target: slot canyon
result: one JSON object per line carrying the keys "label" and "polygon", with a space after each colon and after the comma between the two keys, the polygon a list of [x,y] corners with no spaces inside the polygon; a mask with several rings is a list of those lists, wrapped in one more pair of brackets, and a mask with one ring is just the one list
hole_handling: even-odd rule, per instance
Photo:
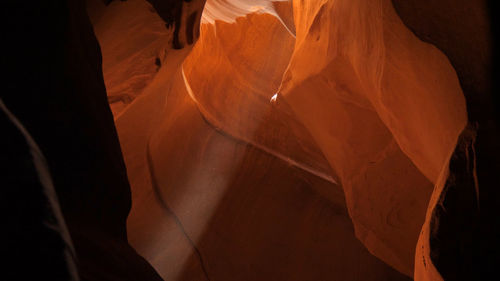
{"label": "slot canyon", "polygon": [[500,143],[498,90],[497,11],[490,0],[61,0],[57,1],[6,1],[2,5],[4,88],[0,96],[1,148],[1,193],[4,272],[0,280],[211,281],[388,281],[495,280],[500,253],[500,204],[496,174],[500,172]]}

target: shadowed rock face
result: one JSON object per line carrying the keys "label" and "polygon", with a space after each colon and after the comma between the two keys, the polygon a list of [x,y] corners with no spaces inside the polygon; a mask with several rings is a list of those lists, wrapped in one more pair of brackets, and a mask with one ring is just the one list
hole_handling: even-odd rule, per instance
{"label": "shadowed rock face", "polygon": [[[490,15],[495,15],[497,11],[486,1],[392,1],[403,21],[419,38],[434,45],[446,54],[456,71],[467,102],[469,125],[462,133],[450,162],[450,172],[441,188],[436,188],[429,208],[427,217],[417,249],[415,278],[419,280],[435,280],[437,271],[446,280],[459,280],[488,279],[493,273],[493,261],[498,254],[498,231],[499,219],[494,215],[498,200],[497,178],[500,137],[498,122],[498,100],[495,100],[494,89],[499,89],[494,82],[493,67],[493,36]],[[425,258],[427,263],[422,263]]]}
{"label": "shadowed rock face", "polygon": [[[43,155],[27,131],[0,99],[0,122],[3,134],[10,136],[6,138],[1,138],[2,156],[0,164],[2,179],[2,192],[1,196],[3,235],[9,243],[3,248],[4,260],[5,269],[2,274],[5,280],[36,279],[42,277],[53,280],[78,280],[78,273],[75,267],[75,252],[64,221],[61,215],[59,202],[55,193],[50,174]],[[28,272],[22,267],[28,264],[32,267]]]}
{"label": "shadowed rock face", "polygon": [[174,27],[173,34],[172,45],[174,49],[182,49],[184,46],[192,44],[195,40],[195,36],[199,26],[199,22],[206,0],[148,0],[154,7],[160,17],[164,20],[167,27]]}
{"label": "shadowed rock face", "polygon": [[99,39],[103,56],[103,72],[109,101],[114,115],[116,116],[136,98],[152,80],[162,65],[164,65],[168,50],[179,49],[193,44],[199,35],[199,27],[204,1],[144,1],[130,0],[125,2],[115,1],[106,6],[99,0],[87,0],[87,6],[97,39]]}
{"label": "shadowed rock face", "polygon": [[[150,265],[128,245],[125,223],[130,207],[130,189],[112,116],[107,100],[102,74],[100,49],[85,11],[85,1],[39,2],[26,3],[18,1],[6,3],[2,12],[2,26],[9,28],[4,34],[6,51],[2,55],[2,63],[7,71],[1,96],[4,103],[26,128],[45,155],[62,211],[75,247],[78,272],[82,280],[161,280]],[[33,263],[39,263],[23,256],[31,256],[31,250],[21,254],[21,246],[10,259],[14,258],[16,264],[24,264],[24,271],[34,271]],[[12,178],[19,178],[19,184],[10,183],[11,188],[23,188],[22,179],[33,175],[27,170],[15,166],[7,168]],[[50,271],[40,271],[38,277],[27,279],[66,280],[63,267],[58,271],[53,266]],[[44,260],[56,255],[62,246],[43,248],[36,256]],[[43,197],[40,202],[34,197],[29,197],[35,201],[25,210],[34,218],[39,215],[39,204],[44,204]],[[27,151],[25,143],[21,141],[5,148],[15,151]],[[14,197],[7,202],[7,206],[17,206],[21,201]],[[41,221],[25,221],[27,231]],[[22,270],[15,279],[24,279]],[[31,190],[27,189],[26,196],[31,196]],[[46,239],[47,246],[55,244]]]}

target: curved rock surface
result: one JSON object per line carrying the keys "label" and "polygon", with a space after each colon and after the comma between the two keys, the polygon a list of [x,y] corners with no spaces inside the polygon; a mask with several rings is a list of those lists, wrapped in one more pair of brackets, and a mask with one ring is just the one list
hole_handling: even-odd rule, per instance
{"label": "curved rock surface", "polygon": [[4,279],[93,280],[395,280],[439,281],[444,280],[485,280],[496,274],[496,258],[500,255],[497,178],[500,154],[500,121],[495,97],[498,57],[493,53],[495,22],[492,1],[444,0],[130,0],[126,1],[98,0],[84,0],[67,0],[49,4],[43,1],[6,1],[1,17],[6,51],[2,52],[3,90],[0,95],[2,212],[6,238]]}
{"label": "curved rock surface", "polygon": [[[189,49],[168,52],[164,65],[142,94],[117,117],[116,121],[132,187],[133,207],[128,220],[128,230],[130,243],[150,261],[164,278],[176,280],[256,280],[323,280],[325,276],[337,275],[342,280],[366,279],[375,276],[376,280],[405,280],[406,278],[369,254],[355,237],[345,207],[343,195],[339,187],[333,184],[327,163],[303,126],[293,118],[289,109],[278,104],[272,105],[269,100],[278,88],[291,52],[281,54],[278,49],[285,46],[274,42],[293,44],[294,38],[279,20],[268,14],[259,13],[236,19],[234,23],[216,22],[217,27],[202,24],[200,39],[182,67],[182,57],[189,54]],[[251,57],[251,50],[245,48],[250,42],[265,39],[270,41],[263,46],[251,45],[261,50],[262,56]],[[239,40],[230,40],[243,29],[250,36]],[[227,113],[212,119],[208,115],[222,112]],[[213,79],[207,76],[206,69],[212,69]],[[217,89],[217,78],[226,78]],[[209,52],[212,56],[196,57]],[[275,32],[268,35],[270,25]],[[215,29],[219,35],[228,37],[215,37]],[[215,40],[218,44],[208,45]]]}
{"label": "curved rock surface", "polygon": [[101,0],[91,0],[89,4],[89,12],[96,35],[100,43],[103,59],[102,68],[109,102],[115,116],[134,100],[151,81],[160,67],[165,55],[164,51],[170,47],[173,29],[167,29],[164,22],[156,12],[152,5],[145,1],[128,1],[127,6],[117,1],[111,2],[106,8]]}
{"label": "curved rock surface", "polygon": [[[331,164],[344,189],[348,208],[358,236],[373,253],[402,272],[413,275],[414,250],[432,188],[454,149],[458,136],[466,124],[465,102],[456,74],[446,57],[433,46],[422,42],[405,27],[395,12],[390,1],[329,1],[307,2],[295,1],[294,5],[297,40],[290,64],[284,76],[278,97],[282,96],[309,130]],[[310,53],[319,54],[316,61]]]}
{"label": "curved rock surface", "polygon": [[214,126],[228,134],[262,149],[274,155],[333,182],[327,162],[319,151],[306,129],[296,120],[288,109],[277,104],[273,105],[269,102],[281,83],[281,77],[287,66],[293,50],[294,38],[280,20],[268,13],[259,14],[253,13],[237,19],[232,23],[218,21],[213,24],[202,24],[200,39],[184,62],[183,69],[187,89],[205,118]]}
{"label": "curved rock surface", "polygon": [[496,174],[500,168],[497,160],[500,152],[499,108],[495,93],[498,88],[494,69],[498,67],[498,57],[494,49],[498,35],[495,31],[497,24],[494,15],[499,11],[492,1],[403,1],[393,0],[394,6],[405,23],[419,38],[436,46],[445,53],[456,70],[466,99],[469,123],[460,136],[455,150],[450,160],[449,171],[443,171],[441,185],[436,185],[426,216],[426,221],[419,239],[415,261],[415,280],[464,280],[487,279],[495,273],[494,261],[500,253],[500,246],[498,242],[500,219],[495,215],[499,197]]}
{"label": "curved rock surface", "polygon": [[[423,224],[430,225],[429,217],[448,178],[448,165],[468,120],[464,95],[455,70],[441,50],[421,40],[401,21],[390,0],[314,1],[208,0],[198,34],[190,26],[190,15],[200,15],[201,11],[186,8],[178,19],[173,32],[162,30],[180,42],[162,45],[161,68],[145,62],[150,75],[136,99],[115,117],[132,188],[133,208],[128,220],[128,230],[130,243],[150,261],[164,278],[176,280],[323,280],[325,276],[336,276],[341,280],[401,280],[414,275],[421,280],[440,280],[439,272],[433,278],[416,275],[422,259],[416,248]],[[141,22],[144,26],[130,41],[134,42],[159,22]],[[170,18],[158,1],[151,1],[167,25]],[[160,33],[140,44],[151,47],[150,42],[167,42]],[[114,4],[122,6],[145,5],[137,0]],[[138,55],[150,52],[149,47],[137,50]],[[122,27],[125,33],[133,29],[134,24]],[[132,8],[121,8],[125,16]],[[188,44],[191,31],[194,44]],[[127,75],[112,70],[113,75]]]}
{"label": "curved rock surface", "polygon": [[[139,97],[119,115],[116,121],[132,187],[133,208],[128,221],[129,240],[135,248],[151,262],[163,277],[177,280],[212,279],[273,279],[320,280],[334,273],[344,280],[356,280],[357,276],[376,276],[382,280],[404,280],[405,278],[369,254],[355,237],[345,209],[343,195],[339,188],[333,184],[327,163],[303,126],[290,115],[289,109],[278,104],[272,105],[269,100],[278,88],[290,55],[294,37],[277,18],[261,13],[247,16],[232,23],[217,22],[216,32],[229,37],[216,38],[211,25],[203,25],[198,43],[181,68],[182,58],[189,50],[169,51],[164,65]],[[200,65],[229,78],[225,81],[228,92],[222,87],[203,91],[198,81],[205,76]],[[260,48],[263,56],[252,58],[248,49],[243,48],[250,42],[265,39],[271,41]],[[239,40],[228,40],[242,29],[256,37],[243,37]],[[231,118],[224,116],[210,120],[207,113],[225,111]],[[279,52],[283,47],[281,38],[289,43],[289,54]],[[221,56],[195,57],[207,51]],[[227,237],[242,237],[232,241],[220,238],[221,231]],[[238,210],[234,204],[241,201],[248,206]],[[266,35],[266,29],[271,24],[276,32]],[[205,77],[206,86],[218,81]],[[210,40],[218,40],[221,44],[209,46]],[[241,73],[238,80],[233,73]],[[190,66],[190,61],[199,62]],[[262,85],[261,89],[251,85]],[[332,256],[326,260],[323,255]],[[274,54],[271,47],[277,48]],[[186,85],[190,86],[191,96]],[[218,103],[214,95],[220,98]]]}

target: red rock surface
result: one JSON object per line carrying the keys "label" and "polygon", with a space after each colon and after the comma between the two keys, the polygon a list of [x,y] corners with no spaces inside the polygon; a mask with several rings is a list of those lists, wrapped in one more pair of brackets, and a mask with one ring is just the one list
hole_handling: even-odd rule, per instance
{"label": "red rock surface", "polygon": [[357,236],[371,252],[399,270],[411,276],[413,272],[415,246],[433,185],[437,182],[439,172],[446,167],[459,135],[466,123],[465,101],[455,72],[446,57],[433,46],[422,42],[405,27],[396,14],[390,1],[371,1],[369,5],[363,1],[321,1],[317,2],[294,2],[295,22],[297,37],[294,53],[284,77],[278,98],[282,96],[311,133],[338,175],[346,196],[347,205],[356,230]]}
{"label": "red rock surface", "polygon": [[[414,265],[422,263],[415,251],[422,226],[447,178],[448,163],[467,120],[465,101],[456,73],[447,57],[433,45],[423,42],[404,25],[389,0],[363,1],[270,1],[208,0],[201,24],[198,41],[179,50],[172,49],[172,31],[162,26],[160,17],[154,15],[146,2],[137,0],[115,3],[105,9],[103,16],[94,23],[103,50],[106,85],[120,93],[132,91],[133,101],[115,107],[115,120],[132,188],[133,206],[128,221],[129,241],[167,280],[325,280],[325,276],[335,276],[336,280],[403,280],[414,275]],[[182,31],[193,8],[188,7],[182,17]],[[414,276],[420,280],[440,280],[437,271],[434,277]],[[130,14],[134,16],[125,25],[118,22]],[[161,68],[154,64],[154,57],[160,57]]]}
{"label": "red rock surface", "polygon": [[489,280],[497,274],[497,260],[500,255],[497,175],[500,168],[500,126],[497,77],[500,56],[494,53],[497,19],[493,1],[485,0],[139,0],[65,0],[61,1],[4,1],[2,10],[3,68],[0,102],[0,169],[4,268],[1,280],[321,280]]}

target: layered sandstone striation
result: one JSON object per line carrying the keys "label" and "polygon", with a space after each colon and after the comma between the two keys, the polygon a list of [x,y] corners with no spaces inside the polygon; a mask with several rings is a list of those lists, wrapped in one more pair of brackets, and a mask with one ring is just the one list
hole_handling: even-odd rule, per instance
{"label": "layered sandstone striation", "polygon": [[496,175],[498,171],[500,135],[495,109],[491,30],[486,0],[370,0],[146,0],[68,0],[55,3],[10,1],[1,17],[7,51],[2,52],[3,88],[0,98],[2,197],[7,279],[88,280],[370,280],[482,280],[490,277],[498,248]]}
{"label": "layered sandstone striation", "polygon": [[103,60],[102,67],[109,102],[115,116],[134,100],[151,81],[161,66],[165,56],[164,51],[171,45],[172,35],[172,29],[167,29],[164,22],[149,3],[145,1],[131,1],[125,5],[117,1],[111,2],[106,8],[100,0],[89,1],[89,15],[92,21],[95,33],[100,43]]}
{"label": "layered sandstone striation", "polygon": [[[413,274],[414,251],[431,191],[438,178],[439,173],[446,167],[459,135],[466,123],[465,101],[455,72],[446,57],[436,48],[421,41],[404,26],[395,12],[390,1],[331,1],[307,2],[295,1],[294,6],[297,40],[290,64],[284,76],[278,97],[282,96],[310,131],[338,176],[345,193],[347,205],[356,230],[357,236],[371,252],[407,275]],[[316,61],[310,53],[319,54]]]}
{"label": "layered sandstone striation", "polygon": [[164,65],[138,98],[117,117],[116,121],[132,187],[133,205],[128,221],[129,240],[140,253],[145,256],[165,279],[182,280],[248,280],[261,279],[294,280],[319,280],[335,275],[344,280],[375,278],[379,280],[407,280],[403,276],[370,254],[356,238],[344,202],[344,195],[333,179],[327,162],[306,129],[294,116],[286,104],[270,103],[270,99],[278,89],[293,50],[294,35],[279,19],[268,13],[253,13],[230,22],[202,23],[199,39],[193,49],[169,50]]}
{"label": "layered sandstone striation", "polygon": [[[209,0],[201,17],[202,1],[187,1],[174,8],[181,13],[174,16],[158,1],[129,0],[112,4],[96,15],[94,25],[104,54],[104,73],[110,102],[115,93],[129,93],[132,98],[114,107],[115,120],[132,190],[133,206],[127,222],[129,241],[155,268],[163,278],[170,280],[324,280],[330,276],[343,280],[405,280],[413,276],[418,280],[441,280],[442,276],[430,256],[429,231],[435,207],[449,178],[449,163],[464,159],[451,156],[458,150],[463,154],[471,152],[474,132],[465,130],[468,120],[462,80],[443,51],[424,41],[403,23],[390,0],[313,1]],[[451,169],[459,174],[462,166],[458,164]],[[462,176],[461,181],[467,182],[474,178]]]}

